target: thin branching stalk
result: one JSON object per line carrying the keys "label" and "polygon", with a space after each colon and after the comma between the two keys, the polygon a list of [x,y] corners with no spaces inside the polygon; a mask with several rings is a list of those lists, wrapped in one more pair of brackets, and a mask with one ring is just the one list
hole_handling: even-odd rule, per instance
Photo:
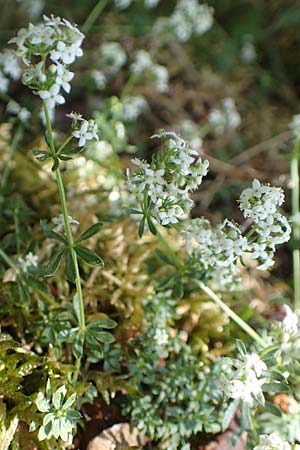
{"label": "thin branching stalk", "polygon": [[225,304],[221,298],[211,289],[202,282],[197,280],[193,280],[200,288],[204,292],[224,311],[226,315],[230,318],[244,331],[252,338],[262,347],[265,348],[266,344],[259,334],[252,328],[242,319],[229,307]]}
{"label": "thin branching stalk", "polygon": [[[72,259],[75,271],[75,282],[78,299],[79,309],[79,329],[83,332],[85,329],[85,316],[83,296],[80,276],[77,255],[74,249],[74,241],[70,224],[69,220],[69,216],[65,191],[63,181],[59,167],[55,171],[56,180],[64,219],[64,223],[66,236]],[[45,102],[43,102],[44,109],[46,120],[47,131],[49,140],[50,150],[53,156],[57,155],[56,154],[53,133],[47,106]],[[76,366],[75,379],[77,379],[80,366],[80,359],[76,361]]]}
{"label": "thin branching stalk", "polygon": [[[224,303],[222,299],[211,289],[207,286],[201,281],[193,279],[193,280],[201,290],[207,294],[223,311],[227,316],[231,319],[244,331],[262,347],[266,347],[266,344],[256,331],[252,328],[242,319],[228,306]],[[172,260],[176,265],[177,268],[180,268],[180,260],[164,238],[161,233],[157,229],[157,236],[167,251]]]}
{"label": "thin branching stalk", "polygon": [[299,175],[300,139],[298,136],[295,140],[292,157],[291,159],[290,170],[292,184],[291,199],[291,204],[293,223],[293,235],[294,239],[293,260],[293,277],[294,299],[294,305],[295,309],[300,309],[300,251],[299,246],[300,242],[299,203],[300,199],[299,192]]}
{"label": "thin branching stalk", "polygon": [[95,22],[98,18],[108,2],[108,0],[99,0],[94,7],[85,21],[82,27],[81,28],[84,33],[88,33]]}

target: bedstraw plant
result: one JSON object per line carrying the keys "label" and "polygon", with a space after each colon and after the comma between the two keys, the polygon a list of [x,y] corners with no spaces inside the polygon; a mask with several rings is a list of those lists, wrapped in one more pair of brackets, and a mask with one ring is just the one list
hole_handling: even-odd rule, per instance
{"label": "bedstraw plant", "polygon": [[[111,197],[119,201],[112,216],[128,222],[138,236],[131,244],[136,248],[149,248],[148,271],[139,277],[140,268],[132,270],[139,281],[133,283],[117,278],[112,270],[104,271],[105,262],[88,244],[98,237],[104,223],[96,220],[83,230],[80,222],[69,213],[67,177],[68,168],[87,151],[95,154],[108,149],[112,153],[114,177],[120,178],[121,168],[119,153],[123,150],[131,151],[123,122],[132,124],[147,107],[145,97],[132,93],[132,87],[147,76],[158,93],[168,92],[169,75],[166,67],[153,62],[152,55],[144,50],[137,51],[129,67],[129,77],[120,99],[113,97],[107,101],[106,108],[93,119],[85,119],[79,112],[66,113],[67,133],[55,131],[56,108],[66,102],[75,73],[69,67],[83,55],[82,44],[84,36],[77,26],[63,18],[45,15],[41,23],[22,28],[9,42],[14,48],[3,52],[0,61],[0,78],[5,96],[10,78],[19,79],[40,100],[40,115],[45,128],[44,139],[38,148],[29,149],[36,172],[44,169],[42,180],[54,179],[61,208],[56,216],[40,221],[40,230],[48,243],[46,251],[35,251],[43,245],[31,239],[24,223],[31,212],[18,198],[7,204],[8,217],[13,219],[13,234],[2,240],[0,249],[1,275],[5,281],[3,291],[8,312],[0,341],[0,450],[20,448],[27,440],[45,450],[72,448],[79,427],[85,427],[82,405],[101,394],[108,404],[117,391],[121,397],[123,413],[156,448],[167,450],[189,450],[198,433],[216,434],[227,430],[233,420],[238,421],[233,441],[246,432],[248,450],[299,450],[300,436],[294,425],[299,422],[300,380],[299,348],[300,330],[299,294],[299,248],[293,250],[295,312],[286,304],[284,321],[274,321],[262,330],[256,330],[231,307],[228,300],[241,286],[241,267],[254,262],[257,270],[266,271],[274,265],[277,246],[288,241],[292,232],[296,245],[299,241],[299,118],[292,121],[295,143],[291,164],[293,188],[291,225],[282,210],[284,191],[256,179],[240,193],[237,203],[244,224],[226,218],[218,225],[204,217],[192,217],[193,195],[209,172],[209,162],[181,136],[172,131],[160,130],[153,135],[151,142],[162,146],[149,161],[136,157]],[[182,325],[185,320],[183,301],[190,302],[196,294],[216,304],[221,314],[235,323],[244,339],[237,339],[235,350],[216,356],[208,350],[199,352]],[[206,5],[179,0],[172,14],[155,22],[164,43],[174,37],[185,43],[191,36],[204,34],[213,25],[213,9]],[[143,318],[137,327],[129,312],[116,314],[115,298],[110,306],[121,325],[97,309],[93,311],[84,295],[100,272],[119,294],[142,291],[142,302],[133,306]],[[102,67],[90,73],[96,89],[102,90],[127,62],[127,55],[118,42],[111,41],[98,48]],[[197,144],[209,131],[218,135],[238,127],[241,119],[232,99],[226,98],[208,115],[208,123],[197,137]],[[5,203],[10,163],[14,158],[30,111],[7,97],[7,112],[13,116],[13,136],[9,157],[1,179],[0,205]],[[88,30],[106,3],[100,0],[82,28]],[[283,411],[276,404],[279,394],[294,404],[294,410]],[[132,2],[119,0],[114,3],[120,11],[128,8]],[[160,1],[144,1],[145,8],[155,8]],[[25,339],[17,339],[30,322]],[[115,329],[120,342],[114,345],[115,337],[109,330]],[[89,280],[84,284],[90,266],[94,266]],[[48,280],[54,276],[50,291]]]}

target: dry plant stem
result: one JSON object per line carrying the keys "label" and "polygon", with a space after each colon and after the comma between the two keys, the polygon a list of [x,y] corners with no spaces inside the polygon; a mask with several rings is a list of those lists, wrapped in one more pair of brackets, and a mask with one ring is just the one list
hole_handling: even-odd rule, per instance
{"label": "dry plant stem", "polygon": [[300,139],[298,136],[295,140],[291,162],[290,169],[292,185],[291,199],[292,215],[294,221],[293,226],[293,231],[294,243],[295,247],[293,250],[293,276],[294,298],[294,305],[295,309],[300,309],[300,251],[299,247],[300,241],[299,204],[300,199],[299,192],[299,175]]}
{"label": "dry plant stem", "polygon": [[88,33],[95,22],[107,4],[109,0],[99,0],[94,7],[81,28],[84,33]]}
{"label": "dry plant stem", "polygon": [[[64,219],[65,231],[75,270],[75,282],[78,299],[79,307],[79,327],[82,332],[85,328],[85,317],[83,297],[80,276],[78,264],[77,255],[74,249],[74,241],[70,224],[68,216],[69,216],[68,211],[66,197],[64,186],[60,170],[58,167],[55,171],[56,179],[59,193],[62,210]],[[43,104],[46,120],[47,131],[49,139],[50,149],[53,156],[56,154],[53,136],[52,128],[49,115],[47,106],[44,101]],[[75,380],[77,379],[80,367],[80,359],[76,360],[76,365]]]}
{"label": "dry plant stem", "polygon": [[[221,298],[212,290],[202,282],[194,279],[194,281],[200,289],[204,292],[224,311],[226,315],[230,318],[244,331],[260,345],[261,347],[265,348],[266,344],[256,331],[253,329],[242,319],[229,307],[225,304]],[[179,259],[175,253],[171,248],[160,232],[157,229],[157,236],[167,251],[169,256],[174,263],[175,263],[177,268],[181,268],[181,263]]]}

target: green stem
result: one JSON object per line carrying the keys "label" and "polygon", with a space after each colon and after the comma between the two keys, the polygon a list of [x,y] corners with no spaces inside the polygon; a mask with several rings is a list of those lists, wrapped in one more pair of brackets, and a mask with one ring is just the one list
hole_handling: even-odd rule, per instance
{"label": "green stem", "polygon": [[[229,307],[226,305],[218,295],[202,282],[194,279],[193,281],[224,311],[226,315],[230,318],[262,347],[266,347],[264,340],[242,319]],[[180,268],[181,264],[179,259],[175,253],[157,229],[157,235],[159,239],[164,246],[172,260],[176,263],[176,267]]]}
{"label": "green stem", "polygon": [[71,136],[68,136],[61,146],[60,146],[56,152],[56,156],[58,156],[69,142],[72,140],[73,136],[74,135],[69,135]]}
{"label": "green stem", "polygon": [[77,255],[74,249],[74,241],[69,220],[69,216],[67,207],[66,196],[62,178],[59,167],[55,172],[57,184],[59,192],[62,209],[63,214],[64,218],[65,231],[73,262],[75,269],[75,281],[78,298],[79,304],[79,326],[81,330],[85,330],[85,318],[83,297],[79,269],[78,264]]}
{"label": "green stem", "polygon": [[[59,167],[55,171],[55,173],[61,204],[64,220],[65,231],[75,271],[75,282],[78,299],[79,307],[79,327],[81,331],[85,330],[85,316],[83,296],[78,263],[76,251],[74,249],[74,241],[70,224],[69,219],[69,215],[67,205],[66,195],[62,178],[61,173]],[[44,101],[43,104],[45,113],[47,130],[49,140],[50,148],[52,155],[56,154],[51,124],[49,115],[46,103]],[[74,381],[76,381],[79,373],[80,359],[79,359],[76,366],[78,369],[75,374]]]}
{"label": "green stem", "polygon": [[242,329],[251,337],[262,347],[265,348],[266,344],[256,331],[252,329],[249,325],[234,312],[231,308],[226,305],[218,295],[202,282],[197,280],[193,280],[200,288],[204,292],[222,309],[225,313],[229,317]]}
{"label": "green stem", "polygon": [[172,262],[174,262],[174,263],[179,270],[181,266],[181,262],[180,260],[176,254],[170,246],[166,240],[156,227],[157,236],[164,247],[166,251]]}
{"label": "green stem", "polygon": [[109,0],[99,0],[94,7],[81,28],[84,33],[88,33],[95,22],[107,4]]}
{"label": "green stem", "polygon": [[298,136],[295,140],[291,162],[290,167],[290,171],[292,183],[291,202],[292,216],[294,221],[293,226],[293,235],[295,243],[295,247],[293,250],[293,276],[294,298],[294,309],[300,309],[300,252],[299,248],[300,238],[300,231],[299,202],[300,198],[299,193],[299,150],[300,140]]}
{"label": "green stem", "polygon": [[8,266],[16,270],[17,268],[16,266],[10,257],[0,248],[0,257],[1,257],[3,261],[5,261]]}

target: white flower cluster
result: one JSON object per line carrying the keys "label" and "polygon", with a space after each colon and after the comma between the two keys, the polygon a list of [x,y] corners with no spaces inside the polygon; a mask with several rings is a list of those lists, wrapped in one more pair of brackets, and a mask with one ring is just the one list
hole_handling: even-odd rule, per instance
{"label": "white flower cluster", "polygon": [[265,270],[273,265],[273,258],[276,245],[289,241],[291,232],[291,228],[287,220],[282,214],[278,212],[278,208],[284,201],[284,194],[281,188],[274,187],[266,185],[262,185],[256,178],[252,183],[252,187],[244,190],[241,194],[239,201],[239,206],[245,218],[250,219],[254,222],[254,230],[256,234],[256,238],[254,242],[249,244],[248,250],[252,252],[252,259],[259,259],[261,263],[257,268],[261,270]]}
{"label": "white flower cluster", "polygon": [[152,60],[151,56],[146,50],[140,50],[136,53],[134,62],[130,65],[130,69],[132,73],[139,75],[143,74],[145,72],[153,78],[153,82],[155,87],[158,92],[166,92],[168,89],[168,84],[169,78],[168,71],[165,66],[158,64],[154,64]]}
{"label": "white flower cluster", "polygon": [[19,79],[22,73],[22,71],[17,58],[13,50],[4,49],[0,54],[0,92],[5,93],[9,90],[10,79],[15,80]]}
{"label": "white flower cluster", "polygon": [[109,74],[112,75],[116,74],[120,69],[127,61],[127,57],[126,53],[122,47],[118,42],[106,42],[101,45],[100,50],[100,63],[105,66],[106,69]]}
{"label": "white flower cluster", "polygon": [[209,164],[207,160],[202,161],[197,152],[189,148],[188,144],[174,133],[162,131],[160,134],[153,136],[165,139],[165,145],[164,152],[152,160],[151,164],[140,160],[136,158],[132,160],[133,164],[137,167],[136,171],[131,175],[127,170],[128,184],[129,191],[133,193],[136,199],[139,203],[143,204],[145,197],[145,192],[151,201],[151,215],[162,225],[167,225],[174,224],[185,217],[191,210],[193,202],[190,198],[190,193],[198,187],[202,181],[202,177],[207,174]]}
{"label": "white flower cluster", "polygon": [[146,99],[142,96],[128,96],[123,99],[122,104],[121,120],[125,122],[130,122],[135,121],[146,108],[147,104]]}
{"label": "white flower cluster", "polygon": [[18,259],[19,268],[23,273],[27,273],[29,268],[30,269],[38,266],[38,256],[33,254],[34,253],[30,252],[24,257],[26,258],[20,257]]}
{"label": "white flower cluster", "polygon": [[184,223],[184,227],[182,227],[182,233],[185,238],[187,250],[188,254],[192,256],[197,267],[204,271],[207,278],[215,287],[220,288],[233,289],[238,280],[238,274],[237,261],[247,249],[248,245],[247,239],[243,237],[240,230],[237,225],[226,219],[223,223],[214,228],[207,219],[201,218],[196,218]]}
{"label": "white flower cluster", "polygon": [[208,121],[212,126],[218,134],[222,134],[226,130],[235,130],[239,126],[241,122],[241,118],[236,108],[234,100],[231,98],[226,98],[221,101],[221,109],[215,109],[210,112],[208,116]]}
{"label": "white flower cluster", "polygon": [[211,28],[213,23],[213,9],[206,4],[199,4],[198,0],[178,0],[177,4],[172,14],[167,18],[159,18],[155,25],[155,28],[158,34],[174,36],[181,42],[186,42],[194,35],[198,36],[203,34]]}
{"label": "white flower cluster", "polygon": [[[52,218],[52,222],[55,226],[55,228],[53,228],[53,231],[60,232],[65,228],[64,218],[63,214],[59,214],[58,216]],[[79,222],[71,216],[68,216],[68,218],[70,225],[79,225]]]}
{"label": "white flower cluster", "polygon": [[292,132],[295,138],[300,137],[300,114],[296,114],[298,115],[294,115],[289,125],[289,127]]}
{"label": "white flower cluster", "polygon": [[[70,92],[70,81],[74,78],[74,73],[69,71],[67,66],[74,62],[76,58],[82,56],[82,51],[81,46],[84,36],[78,29],[67,20],[52,16],[51,17],[43,16],[43,22],[37,25],[29,24],[28,28],[22,28],[15,37],[8,42],[16,44],[15,55],[23,60],[25,67],[22,79],[23,83],[33,90],[35,94],[39,95],[41,99],[45,101],[49,110],[53,110],[56,104],[63,104],[65,100],[62,94],[62,90],[68,93]],[[45,64],[48,57],[51,64]],[[36,62],[38,57],[40,57],[40,62]]]}
{"label": "white flower cluster", "polygon": [[10,114],[17,116],[18,119],[22,122],[26,123],[30,117],[31,115],[30,111],[26,108],[25,107],[21,107],[18,103],[11,99],[8,103],[6,109],[6,111]]}
{"label": "white flower cluster", "polygon": [[282,335],[281,333],[280,339],[281,343],[280,348],[280,353],[283,359],[283,364],[289,364],[293,362],[299,360],[300,344],[300,312],[298,311],[293,312],[288,305],[284,305],[286,315],[281,325]]}
{"label": "white flower cluster", "polygon": [[[224,391],[225,395],[230,398],[239,399],[249,403],[253,403],[253,400],[259,401],[261,404],[264,403],[264,397],[262,391],[262,385],[266,382],[266,378],[261,377],[263,373],[267,368],[266,364],[260,359],[259,355],[255,353],[240,355],[240,359],[234,359],[230,360],[230,363],[232,371],[228,379],[224,374],[220,381],[220,385]],[[226,374],[228,377],[228,370]]]}
{"label": "white flower cluster", "polygon": [[93,140],[99,140],[98,131],[98,127],[93,119],[87,120],[83,119],[83,118],[80,114],[72,112],[72,113],[65,115],[72,119],[72,136],[79,140],[78,147],[84,147],[88,141]]}
{"label": "white flower cluster", "polygon": [[274,432],[275,433],[273,433],[269,435],[263,435],[259,436],[259,445],[255,446],[253,450],[300,450],[300,445],[297,444],[292,447],[290,443],[286,441],[283,440],[279,435]]}

